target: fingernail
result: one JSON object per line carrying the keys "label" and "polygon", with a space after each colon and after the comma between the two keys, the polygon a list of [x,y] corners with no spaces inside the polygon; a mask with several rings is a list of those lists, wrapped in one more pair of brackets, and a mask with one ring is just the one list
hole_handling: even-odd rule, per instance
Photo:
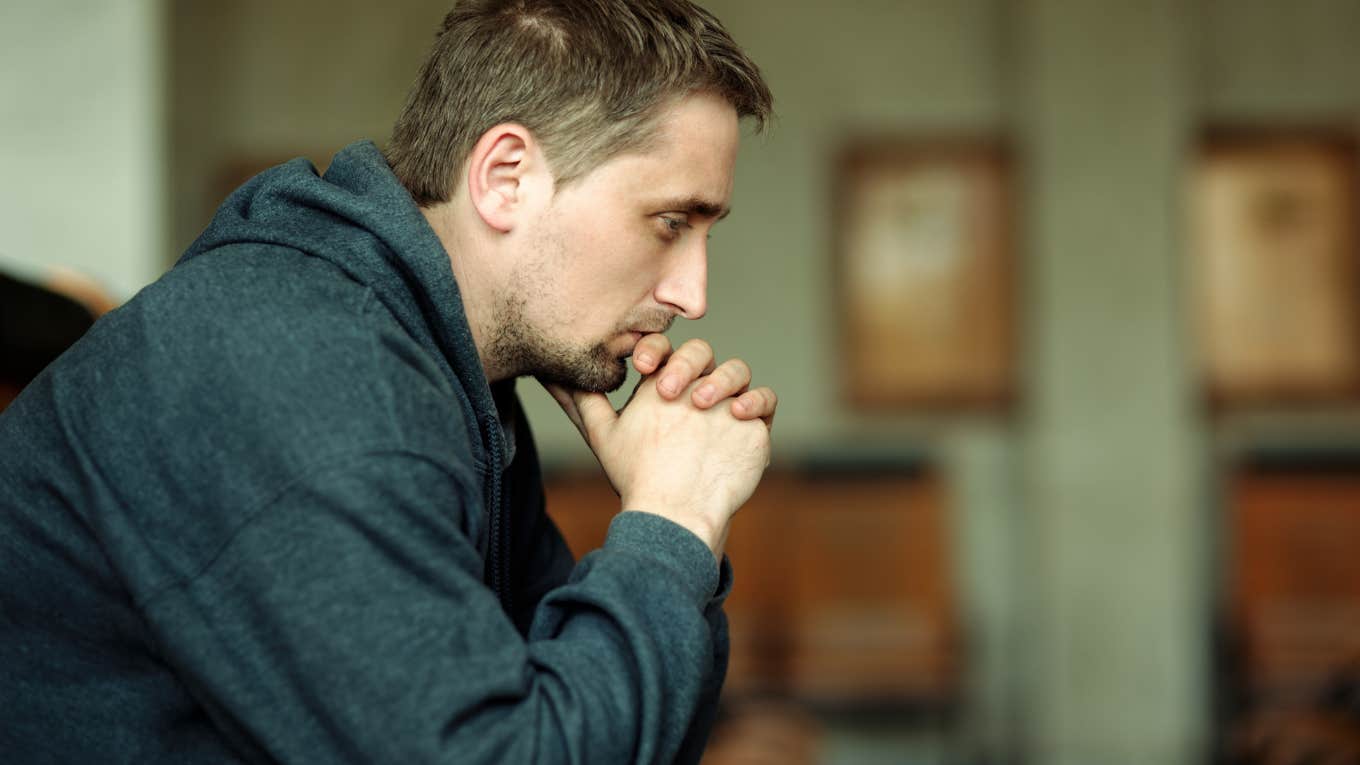
{"label": "fingernail", "polygon": [[652,356],[646,353],[637,355],[634,357],[635,363],[646,365],[651,365],[655,362]]}
{"label": "fingernail", "polygon": [[714,389],[710,386],[702,386],[697,392],[696,395],[699,400],[707,403],[711,400],[714,394]]}
{"label": "fingernail", "polygon": [[672,395],[678,392],[679,385],[675,382],[674,378],[667,378],[657,385],[665,394]]}

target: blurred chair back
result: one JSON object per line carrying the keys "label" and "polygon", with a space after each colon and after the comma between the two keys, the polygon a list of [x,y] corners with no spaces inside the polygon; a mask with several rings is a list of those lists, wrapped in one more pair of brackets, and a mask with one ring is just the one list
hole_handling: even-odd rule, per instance
{"label": "blurred chair back", "polygon": [[84,334],[98,317],[115,306],[113,299],[98,285],[78,273],[63,269],[53,269],[39,283],[0,273],[0,410],[4,409],[41,371]]}

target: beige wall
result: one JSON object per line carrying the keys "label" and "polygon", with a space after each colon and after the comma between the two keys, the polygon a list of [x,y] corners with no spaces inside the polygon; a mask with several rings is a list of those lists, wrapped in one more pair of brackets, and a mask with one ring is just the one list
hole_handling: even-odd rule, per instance
{"label": "beige wall", "polygon": [[161,272],[162,258],[164,164],[162,6],[159,0],[64,0],[60,2],[0,2],[0,266],[29,276],[59,264],[92,276],[116,297],[125,298]]}
{"label": "beige wall", "polygon": [[222,176],[240,162],[279,161],[304,154],[323,167],[334,152],[354,140],[367,137],[382,144],[449,3],[439,0],[387,4],[356,0],[299,1],[239,0],[227,3],[198,0],[178,0],[171,5],[169,45],[170,128],[172,247],[168,259],[184,249],[205,225],[220,199]]}

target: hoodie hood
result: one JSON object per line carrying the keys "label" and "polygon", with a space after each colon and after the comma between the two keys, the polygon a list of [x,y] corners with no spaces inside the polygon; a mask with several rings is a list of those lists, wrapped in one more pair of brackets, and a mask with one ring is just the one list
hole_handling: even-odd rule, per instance
{"label": "hoodie hood", "polygon": [[324,176],[309,161],[300,157],[259,174],[228,197],[209,226],[179,260],[184,262],[233,244],[264,244],[287,247],[330,262],[357,282],[370,288],[411,336],[424,347],[458,390],[469,421],[475,421],[482,436],[477,459],[489,467],[503,464],[505,445],[496,407],[465,314],[449,256],[408,192],[395,177],[378,148],[369,140],[349,145],[335,156]]}

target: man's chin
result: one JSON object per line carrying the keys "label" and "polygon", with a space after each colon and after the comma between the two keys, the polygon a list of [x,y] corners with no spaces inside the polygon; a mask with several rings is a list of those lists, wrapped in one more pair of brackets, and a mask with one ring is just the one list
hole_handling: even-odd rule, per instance
{"label": "man's chin", "polygon": [[621,388],[626,380],[628,371],[627,362],[625,358],[621,358],[615,360],[609,371],[608,379],[600,381],[603,383],[596,392],[605,393],[610,393]]}
{"label": "man's chin", "polygon": [[543,370],[534,375],[541,381],[587,392],[602,393],[610,393],[620,388],[627,379],[627,368],[625,359],[615,359],[611,362],[598,362],[571,369]]}

